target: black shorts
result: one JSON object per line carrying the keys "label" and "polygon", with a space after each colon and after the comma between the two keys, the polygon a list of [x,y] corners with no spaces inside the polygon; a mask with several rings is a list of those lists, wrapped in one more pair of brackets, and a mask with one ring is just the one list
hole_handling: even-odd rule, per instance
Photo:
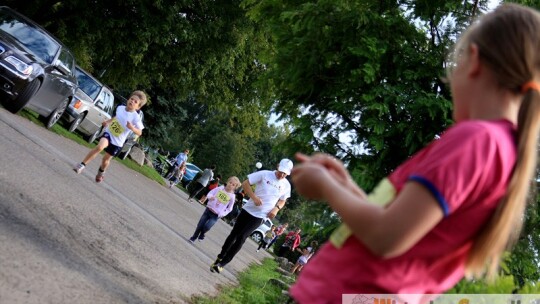
{"label": "black shorts", "polygon": [[101,138],[103,138],[107,139],[109,143],[107,147],[104,150],[106,153],[114,157],[115,156],[121,151],[122,147],[119,147],[115,145],[111,144],[111,138],[110,140],[111,135],[107,132],[105,132],[102,136]]}

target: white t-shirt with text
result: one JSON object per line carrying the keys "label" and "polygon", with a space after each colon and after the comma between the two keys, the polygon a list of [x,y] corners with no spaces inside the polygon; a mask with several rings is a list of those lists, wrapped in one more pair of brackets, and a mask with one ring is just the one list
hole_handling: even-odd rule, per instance
{"label": "white t-shirt with text", "polygon": [[273,209],[279,200],[285,200],[290,197],[291,187],[289,181],[285,178],[281,179],[277,179],[275,171],[262,170],[248,175],[249,184],[255,185],[254,193],[262,200],[262,206],[256,206],[251,198],[249,200],[242,208],[255,217],[262,218],[266,218],[268,213]]}
{"label": "white t-shirt with text", "polygon": [[131,122],[136,128],[141,130],[145,129],[140,116],[136,111],[131,112],[127,112],[125,106],[118,106],[114,117],[112,122],[108,125],[105,131],[111,135],[111,144],[120,147],[122,147],[131,131],[131,130],[127,128],[127,122]]}

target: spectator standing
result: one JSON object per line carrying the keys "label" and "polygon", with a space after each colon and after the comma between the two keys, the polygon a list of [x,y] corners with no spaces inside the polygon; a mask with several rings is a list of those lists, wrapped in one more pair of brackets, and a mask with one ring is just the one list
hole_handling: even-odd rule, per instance
{"label": "spectator standing", "polygon": [[204,187],[206,187],[209,182],[213,177],[214,173],[213,172],[217,166],[213,165],[209,168],[206,168],[202,173],[201,175],[190,188],[188,202],[192,203],[192,198],[196,196]]}
{"label": "spectator standing", "polygon": [[207,199],[207,195],[210,191],[219,186],[219,184],[221,180],[221,175],[218,174],[215,178],[211,180],[208,184],[202,191],[202,195],[200,199],[199,198],[199,203],[204,204],[206,204],[205,203]]}
{"label": "spectator standing", "polygon": [[272,225],[270,229],[265,233],[264,237],[260,240],[258,249],[257,250],[258,253],[261,248],[266,249],[268,248],[268,245],[275,236],[276,225]]}
{"label": "spectator standing", "polygon": [[267,249],[271,247],[277,240],[286,230],[288,226],[288,223],[285,223],[278,226],[275,232],[275,236],[270,243],[269,245],[268,243]]}
{"label": "spectator standing", "polygon": [[296,231],[292,231],[287,234],[284,242],[279,249],[277,255],[281,257],[288,251],[295,251],[298,246],[299,246],[301,242],[301,238],[300,235],[301,229],[297,229]]}
{"label": "spectator standing", "polygon": [[165,174],[165,178],[168,179],[173,176],[174,172],[181,166],[184,164],[187,164],[188,156],[190,152],[190,150],[185,148],[184,152],[179,153],[176,157],[175,160],[174,164],[169,167],[167,173]]}
{"label": "spectator standing", "polygon": [[435,140],[396,168],[368,195],[356,184],[342,162],[328,155],[318,154],[311,156],[296,154],[301,163],[293,174],[296,191],[308,199],[325,201],[344,221],[303,270],[290,292],[296,303],[342,303],[342,294],[399,294],[402,301],[410,303],[426,303],[431,301],[432,295],[445,293],[465,276],[479,278],[495,276],[504,253],[519,239],[530,187],[536,173],[540,119],[540,13],[533,9],[514,4],[504,4],[472,24],[458,41],[447,77],[452,95],[454,123]]}

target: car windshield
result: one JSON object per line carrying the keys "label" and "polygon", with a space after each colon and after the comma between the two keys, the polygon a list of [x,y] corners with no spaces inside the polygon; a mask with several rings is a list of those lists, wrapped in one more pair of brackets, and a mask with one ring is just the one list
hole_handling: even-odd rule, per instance
{"label": "car windshield", "polygon": [[187,163],[186,166],[188,169],[195,171],[203,171],[196,166],[196,165],[189,163]]}
{"label": "car windshield", "polygon": [[60,47],[59,44],[37,28],[20,20],[15,16],[4,10],[0,10],[0,30],[7,33],[25,47],[28,51],[42,59],[44,61],[50,64],[52,63]]}
{"label": "car windshield", "polygon": [[76,71],[76,75],[80,89],[89,96],[92,100],[96,99],[100,91],[101,87],[97,82],[88,75],[81,70],[77,68]]}

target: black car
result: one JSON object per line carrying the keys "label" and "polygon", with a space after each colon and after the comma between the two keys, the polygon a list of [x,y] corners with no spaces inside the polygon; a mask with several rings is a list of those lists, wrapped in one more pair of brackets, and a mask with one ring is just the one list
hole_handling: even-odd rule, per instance
{"label": "black car", "polygon": [[32,109],[42,116],[47,118],[47,128],[52,127],[62,115],[73,97],[77,86],[77,81],[75,75],[75,60],[71,52],[59,41],[36,23],[7,7],[3,6],[0,10],[0,93],[4,107],[12,113],[16,113],[25,107]]}

